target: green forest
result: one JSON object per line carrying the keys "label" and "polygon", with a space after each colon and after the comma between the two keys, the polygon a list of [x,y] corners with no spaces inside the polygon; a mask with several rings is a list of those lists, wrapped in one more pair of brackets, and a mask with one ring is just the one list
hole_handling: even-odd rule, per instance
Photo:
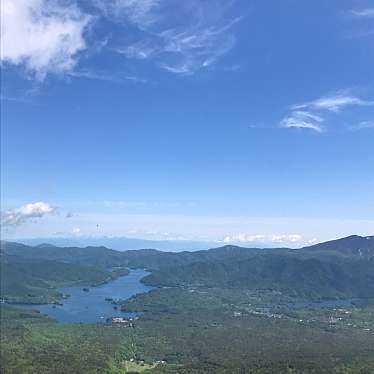
{"label": "green forest", "polygon": [[[342,373],[372,374],[374,369],[374,300],[372,296],[374,239],[355,237],[336,242],[297,250],[279,249],[265,250],[234,247],[224,247],[207,251],[171,253],[148,250],[118,252],[103,248],[84,248],[30,247],[12,243],[2,243],[1,262],[1,374],[56,373],[222,373]],[[61,296],[56,289],[61,286],[74,284],[95,286],[127,274],[127,268],[146,268],[153,272],[142,281],[157,286],[152,291],[114,302],[121,310],[141,313],[132,327],[111,323],[59,323],[36,311],[19,309],[14,303],[57,303]],[[314,308],[315,303],[341,299],[353,297],[355,302],[339,307]],[[367,245],[365,258],[357,251]]]}

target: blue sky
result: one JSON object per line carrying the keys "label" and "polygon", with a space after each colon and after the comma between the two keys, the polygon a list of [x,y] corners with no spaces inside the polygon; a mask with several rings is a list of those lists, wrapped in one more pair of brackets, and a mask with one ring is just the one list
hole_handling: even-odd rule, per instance
{"label": "blue sky", "polygon": [[192,0],[185,4],[175,0],[95,0],[91,1],[25,0],[4,0],[2,7],[2,91],[1,95],[2,155],[2,202],[3,236],[10,238],[61,236],[126,236],[157,239],[187,239],[241,242],[259,241],[300,245],[355,233],[365,235],[374,234],[374,47],[374,5],[372,1],[244,1]]}

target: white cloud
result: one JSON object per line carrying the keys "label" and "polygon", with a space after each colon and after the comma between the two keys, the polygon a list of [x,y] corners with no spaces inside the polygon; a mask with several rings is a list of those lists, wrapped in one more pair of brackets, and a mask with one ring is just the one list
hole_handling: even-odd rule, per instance
{"label": "white cloud", "polygon": [[307,108],[319,110],[326,110],[334,112],[338,112],[347,106],[367,106],[374,105],[374,101],[366,101],[354,96],[343,93],[337,93],[332,95],[322,97],[313,101],[301,104],[295,105],[290,109],[300,109]]}
{"label": "white cloud", "polygon": [[374,17],[374,8],[367,8],[369,9],[355,10],[351,10],[350,13],[355,16],[360,17]]}
{"label": "white cloud", "polygon": [[288,235],[288,240],[292,242],[297,242],[302,240],[302,236],[298,234],[290,234],[292,235]]}
{"label": "white cloud", "polygon": [[265,235],[261,234],[253,235],[239,233],[241,234],[234,234],[236,235],[228,236],[224,237],[223,242],[226,243],[241,243],[258,242],[262,242],[267,243],[265,242],[280,243],[294,243],[301,242],[303,238],[300,234],[293,234],[271,235]]}
{"label": "white cloud", "polygon": [[225,243],[228,243],[233,242],[240,243],[251,242],[264,241],[266,238],[266,236],[261,234],[254,235],[242,234],[235,234],[237,235],[227,236],[223,239],[224,244]]}
{"label": "white cloud", "polygon": [[320,124],[325,120],[321,117],[313,114],[309,112],[303,111],[294,111],[282,120],[279,127],[288,128],[296,128],[309,129],[313,130],[317,132],[322,132],[324,127]]}
{"label": "white cloud", "polygon": [[302,236],[298,234],[289,234],[285,235],[274,235],[271,240],[272,242],[277,243],[282,243],[289,242],[294,243],[299,242],[302,240]]}
{"label": "white cloud", "polygon": [[[222,56],[232,49],[236,41],[232,28],[236,23],[240,21],[240,17],[229,17],[225,11],[228,7],[218,2],[208,4],[198,1],[194,1],[190,3],[173,3],[169,0],[149,1],[131,0],[109,2],[119,13],[143,31],[139,39],[134,42],[115,49],[118,53],[124,54],[128,59],[152,60],[160,67],[169,72],[182,75],[192,74],[201,69],[206,68],[214,63]],[[221,10],[213,12],[214,5]],[[108,10],[108,3],[105,2],[104,8]],[[136,2],[137,7],[133,8]],[[103,0],[99,0],[100,5]]]}
{"label": "white cloud", "polygon": [[73,228],[72,233],[75,235],[79,235],[81,233],[81,229],[79,228]]}
{"label": "white cloud", "polygon": [[72,70],[77,63],[78,53],[86,48],[86,42],[84,36],[84,32],[90,20],[89,16],[84,14],[74,5],[65,1],[53,0],[3,0],[1,6],[1,60],[6,63],[25,67],[27,71],[33,74],[39,79],[43,79],[49,73],[61,73]]}
{"label": "white cloud", "polygon": [[44,217],[45,215],[52,214],[56,212],[56,208],[51,206],[47,203],[43,202],[36,202],[34,203],[30,203],[17,208],[7,210],[1,213],[1,219],[3,227],[10,226],[16,226],[24,223],[30,220]]}

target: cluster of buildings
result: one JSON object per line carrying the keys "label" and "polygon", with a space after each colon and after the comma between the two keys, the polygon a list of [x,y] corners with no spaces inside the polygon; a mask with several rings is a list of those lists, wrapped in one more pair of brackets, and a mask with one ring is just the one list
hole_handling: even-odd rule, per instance
{"label": "cluster of buildings", "polygon": [[117,324],[124,327],[135,327],[135,321],[139,318],[137,317],[128,317],[130,318],[124,317],[111,317],[106,320],[107,323]]}

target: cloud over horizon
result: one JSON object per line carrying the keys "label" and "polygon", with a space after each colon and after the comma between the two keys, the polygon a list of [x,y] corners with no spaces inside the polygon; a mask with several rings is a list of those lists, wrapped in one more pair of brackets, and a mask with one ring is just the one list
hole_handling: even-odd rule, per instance
{"label": "cloud over horizon", "polygon": [[25,223],[31,220],[41,218],[47,215],[54,214],[57,210],[57,208],[52,206],[47,203],[43,202],[37,202],[33,203],[30,203],[17,208],[7,210],[1,213],[1,223],[3,227],[17,226]]}
{"label": "cloud over horizon", "polygon": [[288,243],[299,243],[303,240],[303,236],[299,234],[277,234],[273,235],[257,234],[253,235],[251,234],[247,234],[239,233],[241,234],[230,235],[226,236],[223,240],[224,243],[249,243],[253,242],[258,243],[271,243],[275,244]]}

